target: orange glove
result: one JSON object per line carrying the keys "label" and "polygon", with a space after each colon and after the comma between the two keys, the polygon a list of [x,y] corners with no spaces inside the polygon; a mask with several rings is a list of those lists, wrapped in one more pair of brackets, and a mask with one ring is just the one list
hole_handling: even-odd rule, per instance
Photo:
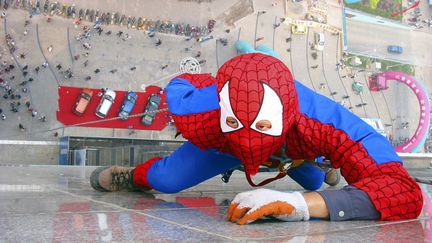
{"label": "orange glove", "polygon": [[266,189],[256,189],[258,190],[249,191],[238,194],[231,203],[228,211],[227,220],[241,225],[253,222],[255,220],[269,216],[285,221],[304,221],[309,220],[309,211],[305,200],[302,194],[298,192],[287,193]]}

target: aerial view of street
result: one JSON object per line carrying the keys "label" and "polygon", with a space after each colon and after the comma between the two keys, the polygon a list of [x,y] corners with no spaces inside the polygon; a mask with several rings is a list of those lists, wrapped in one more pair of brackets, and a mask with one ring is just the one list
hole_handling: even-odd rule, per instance
{"label": "aerial view of street", "polygon": [[[289,241],[295,242],[432,241],[431,151],[430,104],[432,92],[432,1],[419,0],[139,0],[0,0],[0,199],[0,242],[154,241],[204,242],[211,241]],[[246,226],[230,223],[238,212],[231,201],[241,200],[240,192],[252,190],[249,172],[255,182],[283,173],[282,169],[287,160],[292,161],[284,173],[293,178],[265,185],[267,189],[309,191],[358,187],[379,218],[339,211],[334,214],[330,205],[327,217],[317,217],[309,206],[310,218],[328,218],[332,221],[314,220],[306,222],[277,222],[282,217],[266,213],[261,216],[274,216],[270,222],[261,219]],[[408,198],[395,217],[386,215],[375,200],[383,195],[389,198],[384,187],[402,182],[385,182],[367,177],[387,169],[370,170],[363,157],[354,152],[359,145],[379,167],[387,154],[398,154],[410,176],[420,183],[421,213],[411,217]],[[155,161],[174,152],[178,156],[197,164],[172,167],[177,174],[192,167],[204,175],[185,186],[166,171],[150,176]],[[314,160],[314,168],[324,168],[325,185],[311,189],[290,173],[300,158],[304,162]],[[107,193],[100,178],[104,173],[112,176],[112,181],[119,184],[144,176],[140,183],[155,193]],[[206,149],[218,149],[219,155],[227,152],[226,162],[237,158],[242,162],[222,170],[215,176],[199,165],[198,158],[210,163],[214,158],[205,153]],[[277,107],[281,98],[297,99],[294,88],[298,94],[299,110],[311,118],[303,124],[301,118],[286,116],[286,107]],[[372,194],[356,182],[358,178],[375,180],[383,194]],[[101,166],[126,166],[117,168],[137,168],[145,164],[145,172],[116,171],[104,172]],[[180,190],[158,190],[157,175],[177,185]],[[244,78],[261,82],[258,88],[250,83],[246,91],[234,86]],[[297,125],[296,131],[273,131],[279,124]],[[293,91],[281,75],[286,71],[294,77]],[[250,73],[241,73],[240,63],[253,53],[257,55],[243,68]],[[241,117],[246,117],[252,132],[234,134],[245,125]],[[249,168],[261,155],[268,160],[259,162],[254,173]],[[220,78],[223,72],[232,72],[222,88]],[[338,175],[335,183],[329,182],[326,175],[331,171]],[[262,166],[273,162],[275,154],[280,164],[268,169]],[[183,94],[181,98],[172,97],[175,84]],[[349,204],[353,212],[368,210],[356,207],[359,202]],[[253,77],[267,71],[268,81]],[[287,133],[287,139],[279,143],[274,137]],[[264,156],[266,146],[280,147]],[[251,146],[250,155],[245,155],[243,142]],[[352,168],[342,165],[345,161],[360,172],[353,176]],[[262,113],[270,114],[271,119],[258,121]],[[296,143],[297,133],[305,137],[305,142]],[[165,159],[158,167],[169,167],[170,159]],[[355,146],[343,143],[346,139],[358,141]],[[347,194],[339,197],[358,198],[359,194]],[[394,211],[394,200],[384,210]],[[272,110],[280,110],[280,123]],[[360,219],[380,219],[385,221],[356,221]],[[323,144],[323,151],[308,146],[322,146],[315,143]],[[269,64],[268,55],[279,62]],[[190,153],[203,154],[196,157],[189,158]],[[264,64],[278,69],[268,71]],[[135,191],[138,184],[128,183]],[[297,101],[283,105],[297,106]],[[259,64],[251,63],[263,56]],[[269,77],[278,74],[276,82]],[[367,137],[378,137],[379,143]]]}

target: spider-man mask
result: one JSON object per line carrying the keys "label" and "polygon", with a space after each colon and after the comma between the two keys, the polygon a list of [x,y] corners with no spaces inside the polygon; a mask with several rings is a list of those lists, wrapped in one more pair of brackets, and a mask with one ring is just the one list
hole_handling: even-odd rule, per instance
{"label": "spider-man mask", "polygon": [[270,56],[258,53],[251,53],[238,56],[226,62],[219,70],[216,76],[220,102],[220,126],[225,139],[224,151],[232,154],[241,160],[248,174],[254,175],[258,172],[260,164],[264,162],[283,145],[288,130],[292,124],[294,115],[298,112],[297,94],[292,76],[288,68],[279,60]]}

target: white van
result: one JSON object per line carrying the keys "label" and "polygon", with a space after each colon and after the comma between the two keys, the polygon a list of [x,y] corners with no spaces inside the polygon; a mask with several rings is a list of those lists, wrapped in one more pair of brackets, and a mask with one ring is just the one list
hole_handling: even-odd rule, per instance
{"label": "white van", "polygon": [[103,118],[106,116],[115,100],[116,94],[113,90],[109,89],[106,89],[100,102],[96,110],[96,116]]}
{"label": "white van", "polygon": [[315,41],[315,44],[316,50],[321,51],[324,49],[325,40],[324,33],[320,32],[316,33],[315,33],[314,37]]}

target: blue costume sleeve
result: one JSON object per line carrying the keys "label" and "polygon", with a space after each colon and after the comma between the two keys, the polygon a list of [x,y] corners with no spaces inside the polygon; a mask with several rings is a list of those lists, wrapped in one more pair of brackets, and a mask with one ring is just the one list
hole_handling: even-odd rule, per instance
{"label": "blue costume sleeve", "polygon": [[166,90],[166,97],[169,111],[175,115],[184,115],[195,114],[208,111],[217,109],[220,107],[217,92],[216,84],[211,85],[207,87],[201,89],[197,88],[188,81],[184,79],[180,78],[175,78],[167,85]]}
{"label": "blue costume sleeve", "polygon": [[236,158],[228,154],[222,153],[214,149],[202,150],[197,147],[190,142],[186,142],[170,155],[154,163],[149,170],[147,179],[151,186],[156,190],[165,193],[175,193],[198,184],[206,180],[240,165],[240,161]]}

